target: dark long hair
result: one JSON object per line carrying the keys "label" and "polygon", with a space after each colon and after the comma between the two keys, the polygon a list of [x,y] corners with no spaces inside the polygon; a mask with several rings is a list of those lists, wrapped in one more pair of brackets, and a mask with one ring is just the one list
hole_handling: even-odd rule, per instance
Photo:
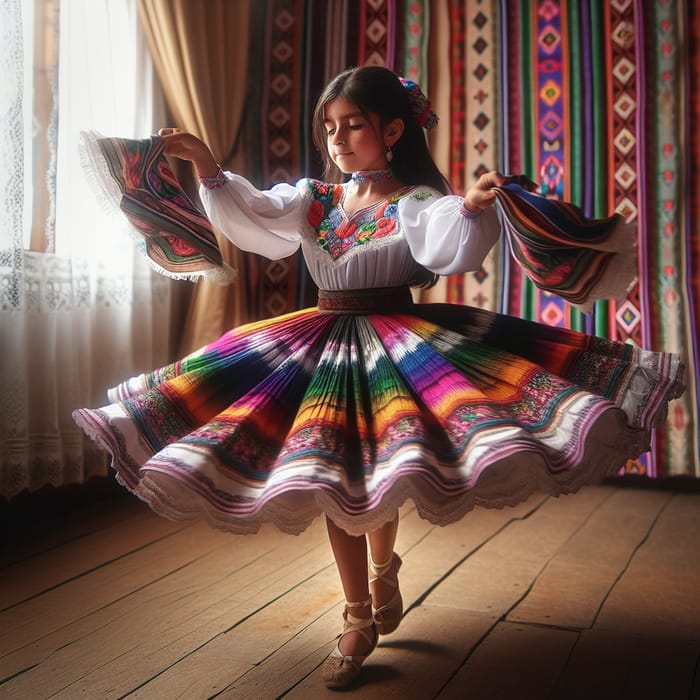
{"label": "dark long hair", "polygon": [[325,116],[325,105],[336,98],[341,97],[353,103],[367,117],[370,113],[378,115],[381,128],[398,117],[404,122],[404,129],[400,138],[392,147],[393,156],[391,168],[396,178],[408,185],[427,185],[444,194],[451,194],[451,188],[435,163],[429,150],[423,129],[417,125],[411,114],[408,92],[394,72],[382,66],[365,66],[345,70],[334,78],[327,86],[316,103],[313,118],[313,139],[324,163],[324,178],[330,182],[341,182],[344,176],[331,159],[327,146],[327,136],[324,124]]}

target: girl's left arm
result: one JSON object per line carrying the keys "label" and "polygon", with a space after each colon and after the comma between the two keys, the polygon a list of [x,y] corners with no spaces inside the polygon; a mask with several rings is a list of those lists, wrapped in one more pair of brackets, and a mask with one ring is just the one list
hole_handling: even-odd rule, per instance
{"label": "girl's left arm", "polygon": [[199,192],[202,203],[210,220],[230,241],[243,250],[259,254],[270,259],[279,259],[292,255],[301,245],[301,220],[304,198],[295,186],[283,183],[266,190],[258,190],[247,179],[232,172],[221,173],[221,181],[213,188],[202,185]]}
{"label": "girl's left arm", "polygon": [[493,206],[496,200],[496,188],[515,182],[530,191],[536,191],[537,185],[525,175],[505,176],[496,170],[481,176],[463,198],[455,195],[444,195],[429,189],[430,195],[419,190],[401,202],[402,220],[406,237],[414,257],[424,268],[441,275],[457,274],[480,269],[484,259],[500,235],[501,225]]}
{"label": "girl's left arm", "polygon": [[415,260],[425,268],[439,275],[448,275],[478,270],[500,235],[500,222],[492,206],[485,207],[479,212],[467,210],[463,197],[455,195],[443,195],[433,190],[427,189],[416,191],[401,201],[399,211],[404,234]]}
{"label": "girl's left arm", "polygon": [[517,183],[528,191],[535,192],[538,188],[537,184],[525,175],[505,176],[501,173],[497,171],[492,171],[482,175],[473,186],[469,189],[464,197],[464,206],[466,210],[474,215],[478,215],[493,205],[496,199],[496,193],[494,188],[503,186],[510,183]]}

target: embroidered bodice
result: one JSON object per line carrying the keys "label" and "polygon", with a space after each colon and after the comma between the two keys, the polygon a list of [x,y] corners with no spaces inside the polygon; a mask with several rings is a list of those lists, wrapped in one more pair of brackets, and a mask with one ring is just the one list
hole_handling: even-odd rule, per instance
{"label": "embroidered bodice", "polygon": [[315,234],[319,248],[329,254],[334,261],[342,256],[355,253],[358,246],[376,245],[382,239],[391,240],[392,234],[396,234],[401,230],[398,214],[398,204],[403,197],[410,195],[412,188],[406,187],[392,194],[384,200],[374,203],[348,215],[344,207],[344,199],[348,188],[343,185],[331,185],[309,180],[311,200],[306,218],[308,223]]}
{"label": "embroidered bodice", "polygon": [[348,215],[343,204],[349,184],[331,184],[309,179],[300,180],[295,186],[282,184],[265,191],[258,190],[240,176],[226,172],[227,182],[223,187],[213,190],[202,189],[199,194],[212,222],[238,247],[276,260],[292,254],[301,246],[310,274],[319,288],[330,290],[368,288],[404,285],[414,280],[422,267],[439,274],[450,274],[478,269],[499,235],[500,227],[495,211],[489,210],[474,220],[463,216],[462,197],[442,194],[428,187],[404,187],[380,201]]}

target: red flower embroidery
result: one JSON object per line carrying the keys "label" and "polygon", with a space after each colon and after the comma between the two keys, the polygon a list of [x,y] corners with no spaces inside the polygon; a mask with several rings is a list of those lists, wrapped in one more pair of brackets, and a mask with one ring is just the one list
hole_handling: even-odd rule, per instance
{"label": "red flower embroidery", "polygon": [[314,229],[318,227],[323,218],[324,212],[324,208],[320,201],[316,200],[313,200],[310,205],[307,217],[310,224]]}
{"label": "red flower embroidery", "polygon": [[396,228],[397,223],[396,219],[385,217],[381,217],[376,222],[376,231],[373,237],[383,237],[388,235],[392,233]]}
{"label": "red flower embroidery", "polygon": [[136,188],[140,184],[143,169],[141,165],[142,158],[140,152],[134,152],[136,153],[126,155],[124,163],[124,179],[127,187],[132,188]]}
{"label": "red flower embroidery", "polygon": [[357,228],[356,224],[351,222],[345,222],[338,227],[335,232],[336,233],[336,237],[342,240],[348,238],[354,234]]}
{"label": "red flower embroidery", "polygon": [[173,251],[178,255],[183,256],[188,256],[197,253],[196,249],[191,246],[181,239],[173,235],[166,235],[165,237]]}

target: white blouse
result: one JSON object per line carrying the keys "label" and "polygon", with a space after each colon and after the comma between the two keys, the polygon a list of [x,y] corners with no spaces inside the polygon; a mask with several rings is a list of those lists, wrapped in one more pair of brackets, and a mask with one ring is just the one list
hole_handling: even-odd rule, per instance
{"label": "white blouse", "polygon": [[[404,285],[414,279],[421,266],[432,272],[442,275],[478,270],[500,233],[500,223],[493,207],[472,219],[463,214],[463,198],[456,195],[444,195],[428,187],[413,187],[401,192],[393,210],[393,220],[382,218],[391,232],[386,235],[367,235],[360,244],[349,238],[330,250],[319,245],[319,229],[309,211],[313,201],[318,201],[318,182],[302,178],[296,185],[280,184],[264,191],[258,190],[242,176],[227,172],[225,185],[215,189],[200,188],[200,198],[212,223],[239,248],[272,259],[288,257],[301,247],[310,275],[319,288],[326,290],[361,289]],[[341,204],[348,185],[342,185],[343,195],[328,213],[329,220],[354,230],[353,223],[367,224],[379,219],[374,213],[377,209],[382,217],[390,216],[379,203],[348,215]]]}

